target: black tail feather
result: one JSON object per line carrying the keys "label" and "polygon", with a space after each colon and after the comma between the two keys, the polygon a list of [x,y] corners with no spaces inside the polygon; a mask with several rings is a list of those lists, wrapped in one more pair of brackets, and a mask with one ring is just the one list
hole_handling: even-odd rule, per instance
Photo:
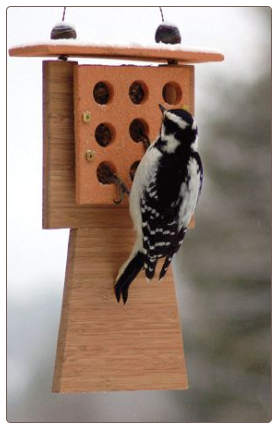
{"label": "black tail feather", "polygon": [[159,280],[162,280],[163,278],[166,274],[169,267],[171,263],[171,259],[173,258],[169,259],[168,257],[166,257],[160,272],[159,276]]}
{"label": "black tail feather", "polygon": [[114,286],[115,293],[118,303],[122,297],[124,304],[125,304],[128,298],[128,290],[131,283],[136,277],[143,267],[144,265],[144,256],[142,252],[138,252],[134,257],[129,263],[117,281]]}
{"label": "black tail feather", "polygon": [[158,262],[158,259],[148,259],[145,263],[145,274],[147,278],[148,279],[150,280],[154,278],[156,266]]}

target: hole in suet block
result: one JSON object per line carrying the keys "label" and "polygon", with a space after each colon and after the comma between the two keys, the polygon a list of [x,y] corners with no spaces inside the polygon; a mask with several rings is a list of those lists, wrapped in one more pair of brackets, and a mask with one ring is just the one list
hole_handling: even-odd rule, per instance
{"label": "hole in suet block", "polygon": [[178,103],[181,100],[182,96],[182,91],[180,87],[177,83],[173,82],[168,82],[170,83],[165,84],[162,91],[162,95],[164,100],[167,104],[174,105]]}
{"label": "hole in suet block", "polygon": [[133,82],[129,89],[129,96],[131,100],[134,104],[139,104],[145,101],[148,91],[146,85],[142,82],[136,81],[134,82]]}
{"label": "hole in suet block", "polygon": [[133,141],[137,142],[141,142],[145,139],[143,138],[148,135],[149,129],[148,125],[147,124],[144,120],[140,119],[134,119],[130,125],[129,130],[130,135]]}
{"label": "hole in suet block", "polygon": [[113,127],[109,124],[105,123],[100,123],[97,127],[95,131],[95,138],[97,142],[100,146],[105,147],[109,145],[114,139],[115,135],[115,131]]}
{"label": "hole in suet block", "polygon": [[98,167],[96,172],[97,176],[99,182],[106,185],[107,184],[111,184],[112,182],[112,176],[116,173],[116,169],[113,163],[112,163],[108,161],[103,161],[105,162],[101,162]]}
{"label": "hole in suet block", "polygon": [[98,82],[95,86],[93,92],[93,96],[96,103],[103,105],[108,103],[111,99],[112,95],[112,91],[111,86],[104,82]]}

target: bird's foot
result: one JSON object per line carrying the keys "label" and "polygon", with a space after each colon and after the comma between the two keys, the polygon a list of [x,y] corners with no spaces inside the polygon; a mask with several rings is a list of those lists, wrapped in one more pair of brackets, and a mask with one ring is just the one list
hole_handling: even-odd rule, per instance
{"label": "bird's foot", "polygon": [[123,200],[125,195],[129,196],[130,192],[129,190],[123,181],[118,177],[113,169],[109,164],[110,163],[103,163],[100,169],[98,169],[98,178],[101,183],[106,184],[115,184],[120,192],[120,196],[119,200],[114,200],[112,201],[116,204],[120,204]]}
{"label": "bird's foot", "polygon": [[142,142],[145,149],[146,150],[147,150],[151,143],[149,138],[145,135],[141,135],[140,138],[140,140],[138,141]]}
{"label": "bird's foot", "polygon": [[129,190],[123,181],[115,174],[113,174],[111,179],[111,183],[114,183],[118,188],[120,194],[120,198],[117,200],[113,199],[114,204],[119,204],[124,200],[124,196],[126,195],[129,196],[130,192]]}

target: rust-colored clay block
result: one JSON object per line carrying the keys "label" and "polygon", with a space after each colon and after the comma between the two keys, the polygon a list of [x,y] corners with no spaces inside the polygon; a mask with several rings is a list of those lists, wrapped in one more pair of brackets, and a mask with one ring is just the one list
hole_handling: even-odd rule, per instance
{"label": "rust-colored clay block", "polygon": [[[194,112],[194,66],[171,66],[149,67],[127,66],[116,67],[112,66],[83,66],[75,66],[74,75],[76,166],[76,193],[77,203],[113,206],[113,199],[117,199],[117,190],[115,186],[101,183],[99,176],[99,169],[106,163],[124,182],[130,188],[132,184],[131,176],[133,168],[139,163],[145,151],[143,143],[136,141],[142,133],[152,141],[157,137],[161,124],[161,112],[159,108],[159,102],[167,108],[178,108],[186,105],[190,111]],[[124,205],[129,203],[125,198]]]}
{"label": "rust-colored clay block", "polygon": [[86,392],[132,390],[173,390],[188,388],[181,332],[176,300],[174,284],[171,269],[161,283],[157,278],[147,283],[143,271],[131,285],[129,299],[126,305],[117,302],[113,292],[113,284],[117,270],[127,257],[133,244],[134,236],[132,230],[105,229],[80,229],[71,231],[63,303],[53,385],[53,392]]}

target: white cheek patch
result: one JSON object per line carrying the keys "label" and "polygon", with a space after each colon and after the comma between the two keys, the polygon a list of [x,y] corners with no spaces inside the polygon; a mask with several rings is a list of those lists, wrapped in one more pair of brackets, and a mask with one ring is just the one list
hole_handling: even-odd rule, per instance
{"label": "white cheek patch", "polygon": [[166,140],[166,144],[163,149],[163,150],[168,153],[174,153],[179,145],[180,145],[180,142],[177,140],[171,135],[163,137],[165,142]]}
{"label": "white cheek patch", "polygon": [[172,113],[168,111],[165,115],[169,120],[175,123],[182,129],[184,129],[190,125],[186,122],[186,121]]}

